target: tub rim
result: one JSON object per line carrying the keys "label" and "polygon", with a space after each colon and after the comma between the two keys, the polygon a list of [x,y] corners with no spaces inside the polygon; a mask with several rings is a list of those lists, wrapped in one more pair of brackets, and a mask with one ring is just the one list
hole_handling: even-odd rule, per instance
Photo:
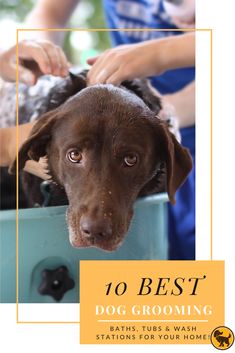
{"label": "tub rim", "polygon": [[[65,214],[67,209],[68,205],[61,206],[56,206],[44,207],[21,209],[18,210],[18,220],[31,219],[38,219],[45,218],[53,216],[60,216]],[[143,197],[138,199],[137,200],[134,205],[134,208],[139,208],[145,205],[149,206],[167,202],[169,200],[167,193],[163,192],[165,193],[161,193]],[[4,210],[0,211],[0,221],[12,220],[16,221],[16,213],[17,215],[16,208],[12,210]]]}

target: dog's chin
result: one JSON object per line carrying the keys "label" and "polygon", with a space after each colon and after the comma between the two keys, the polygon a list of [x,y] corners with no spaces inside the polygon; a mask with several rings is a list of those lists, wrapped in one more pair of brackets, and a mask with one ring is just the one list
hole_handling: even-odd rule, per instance
{"label": "dog's chin", "polygon": [[73,230],[69,229],[69,236],[70,244],[75,248],[96,248],[100,249],[104,251],[111,252],[116,251],[121,245],[123,241],[123,237],[122,239],[119,238],[118,240],[108,239],[105,241],[98,241],[94,239],[88,240],[90,239],[86,239],[79,234],[75,234]]}

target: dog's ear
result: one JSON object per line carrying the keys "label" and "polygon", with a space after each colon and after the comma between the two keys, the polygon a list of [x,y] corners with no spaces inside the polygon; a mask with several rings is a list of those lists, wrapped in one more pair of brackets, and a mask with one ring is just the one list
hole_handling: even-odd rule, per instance
{"label": "dog's ear", "polygon": [[85,88],[87,85],[86,81],[87,75],[88,70],[84,70],[78,74],[76,74],[70,71],[69,74],[71,80],[73,84],[74,89],[78,92],[79,91]]}
{"label": "dog's ear", "polygon": [[[37,161],[42,156],[46,155],[46,149],[47,145],[51,138],[51,131],[55,122],[59,117],[59,108],[66,100],[74,95],[86,87],[86,78],[87,72],[88,71],[84,70],[77,74],[70,72],[68,77],[64,80],[55,85],[52,89],[49,96],[49,103],[47,107],[48,112],[41,116],[34,126],[31,132],[30,136],[21,147],[19,151],[19,170],[23,169],[26,162],[29,158]],[[16,174],[16,162],[15,160],[8,170],[10,174]]]}
{"label": "dog's ear", "polygon": [[83,89],[87,86],[86,80],[87,70],[83,70],[83,71],[77,74],[71,72],[70,70],[69,75],[66,79],[58,82],[51,90],[50,95],[50,99],[48,104],[47,111],[51,110],[58,107],[59,106],[64,103],[67,99],[71,97]]}
{"label": "dog's ear", "polygon": [[[53,127],[59,116],[58,109],[55,109],[41,116],[32,129],[31,133],[28,139],[24,142],[19,151],[18,158],[19,166],[19,170],[23,169],[27,160],[30,159],[37,161],[39,160],[39,158],[46,155],[46,151],[47,145],[51,138],[51,132]],[[9,168],[8,172],[11,174],[16,174],[16,159]]]}
{"label": "dog's ear", "polygon": [[175,135],[168,131],[168,127],[164,126],[165,136],[165,146],[167,154],[166,162],[167,180],[167,190],[170,202],[175,205],[175,199],[174,197],[177,190],[184,182],[192,169],[193,165],[192,158],[190,154],[188,149],[184,147],[179,143],[175,137]]}
{"label": "dog's ear", "polygon": [[152,86],[149,80],[147,79],[136,79],[128,81],[123,81],[121,85],[123,86],[134,93],[144,101],[144,102],[149,108],[151,110],[157,115],[161,109],[162,107],[160,98],[157,91]]}
{"label": "dog's ear", "polygon": [[[156,150],[159,155],[160,161],[163,166],[163,169],[166,174],[166,183],[165,187],[169,197],[170,202],[175,205],[175,194],[178,188],[183,184],[191,170],[193,165],[191,156],[187,148],[183,147],[176,139],[175,136],[168,130],[167,123],[155,117],[154,128],[155,136],[157,145]],[[150,193],[156,192],[159,182],[159,176],[155,175],[144,187],[143,191],[149,194]],[[161,175],[161,169],[160,172]]]}

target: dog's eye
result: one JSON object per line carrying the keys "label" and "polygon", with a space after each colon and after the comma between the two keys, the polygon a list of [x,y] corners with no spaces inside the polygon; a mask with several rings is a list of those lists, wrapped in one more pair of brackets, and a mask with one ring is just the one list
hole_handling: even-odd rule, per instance
{"label": "dog's eye", "polygon": [[77,149],[72,149],[74,150],[69,150],[71,151],[67,152],[67,157],[70,162],[75,163],[80,163],[82,159],[82,153]]}
{"label": "dog's eye", "polygon": [[126,166],[130,167],[134,166],[137,162],[138,159],[136,155],[134,154],[130,154],[124,157],[124,161]]}

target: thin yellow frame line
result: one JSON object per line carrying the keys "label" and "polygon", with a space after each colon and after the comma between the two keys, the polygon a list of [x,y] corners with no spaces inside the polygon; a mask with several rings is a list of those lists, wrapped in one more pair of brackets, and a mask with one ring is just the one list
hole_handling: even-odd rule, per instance
{"label": "thin yellow frame line", "polygon": [[213,96],[213,32],[211,29],[210,34],[210,243],[211,247],[210,252],[210,258],[212,262],[213,256],[213,118],[212,120],[213,114],[213,100],[212,102]]}
{"label": "thin yellow frame line", "polygon": [[19,172],[18,168],[19,164],[18,159],[19,133],[18,126],[19,122],[18,105],[18,95],[19,73],[18,69],[19,65],[18,49],[19,37],[19,32],[32,31],[47,31],[60,32],[83,31],[94,32],[101,31],[99,32],[120,31],[125,31],[123,32],[132,31],[166,31],[176,31],[195,32],[206,31],[210,32],[210,59],[211,64],[210,73],[210,89],[211,87],[210,96],[210,162],[210,179],[211,183],[210,194],[210,204],[211,208],[210,219],[210,240],[211,244],[210,253],[210,260],[212,260],[212,251],[213,229],[212,227],[213,223],[213,215],[212,202],[213,198],[212,177],[212,150],[213,146],[212,133],[212,117],[213,113],[212,108],[212,101],[213,99],[212,90],[212,32],[213,30],[209,28],[179,29],[154,29],[150,28],[140,29],[132,28],[134,29],[125,29],[121,28],[117,29],[111,28],[102,28],[98,29],[92,28],[66,28],[62,29],[50,28],[41,28],[35,29],[29,28],[25,29],[17,29],[16,42],[17,40],[16,51],[16,116],[16,126],[17,124],[16,133],[16,187],[16,252],[16,323],[23,324],[23,323],[36,324],[52,324],[56,323],[57,324],[80,324],[80,322],[55,322],[51,321],[41,322],[26,322],[28,321],[23,322],[18,320],[19,316],[18,304],[18,281],[18,259],[19,261],[18,252],[18,210],[19,202],[18,187],[19,189],[18,180],[18,176]]}
{"label": "thin yellow frame line", "polygon": [[19,54],[19,49],[18,45],[19,41],[19,34],[17,29],[16,42],[16,319],[18,323],[19,316],[18,303],[19,299],[19,295],[18,288],[19,290],[18,273],[19,256],[18,249],[18,235],[19,229],[18,225],[19,225],[18,219],[19,199],[19,163],[18,153],[19,141],[19,128],[18,130],[19,122],[19,109],[18,111],[19,103]]}
{"label": "thin yellow frame line", "polygon": [[154,28],[156,29],[150,28],[117,28],[66,28],[58,28],[21,28],[23,29],[16,29],[23,32],[28,31],[34,31],[32,32],[41,31],[62,32],[80,31],[93,32],[112,32],[127,32],[131,31],[136,32],[142,32],[146,31],[153,32],[157,31],[168,32],[185,32],[206,31],[211,31],[211,29],[209,28],[204,28],[206,29],[201,28],[195,29],[197,28],[182,28],[178,29],[162,28]]}
{"label": "thin yellow frame line", "polygon": [[41,321],[17,321],[17,324],[80,324],[80,322],[72,321],[49,321],[45,322]]}

